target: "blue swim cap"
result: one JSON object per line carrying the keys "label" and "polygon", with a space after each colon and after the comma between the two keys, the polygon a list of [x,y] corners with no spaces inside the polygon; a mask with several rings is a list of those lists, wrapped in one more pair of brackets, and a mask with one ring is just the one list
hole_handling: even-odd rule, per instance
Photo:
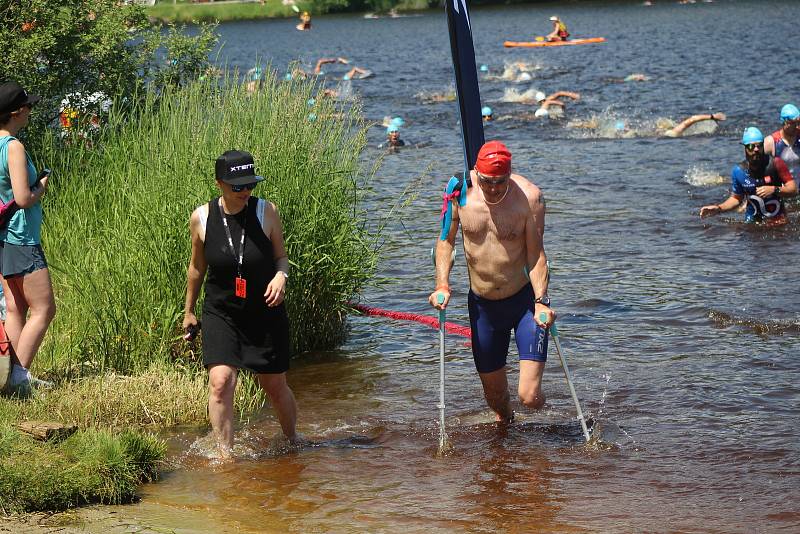
{"label": "blue swim cap", "polygon": [[314,112],[308,114],[308,119],[310,122],[314,122],[317,118],[317,116]]}
{"label": "blue swim cap", "polygon": [[483,63],[480,67],[480,71],[483,72],[488,72],[489,70],[488,65],[484,64]]}
{"label": "blue swim cap", "polygon": [[348,81],[346,80],[350,80],[350,78],[349,74],[345,74],[343,77],[343,80]]}
{"label": "blue swim cap", "polygon": [[288,81],[288,80],[292,80],[292,76],[291,72],[287,72],[284,77],[284,79]]}
{"label": "blue swim cap", "polygon": [[625,122],[622,120],[618,120],[615,124],[615,129],[620,131],[625,129]]}
{"label": "blue swim cap", "polygon": [[481,112],[482,116],[491,116],[492,114],[492,109],[488,106],[484,106],[483,108],[482,106]]}
{"label": "blue swim cap", "polygon": [[397,116],[393,118],[392,118],[390,122],[390,124],[398,127],[398,128],[404,125],[405,123],[404,119],[401,117]]}
{"label": "blue swim cap", "polygon": [[315,99],[313,98],[309,98],[307,101],[307,105],[310,107],[315,105]]}
{"label": "blue swim cap", "polygon": [[747,127],[744,131],[741,143],[745,145],[753,143],[761,143],[764,141],[764,137],[762,133],[758,128],[754,127]]}
{"label": "blue swim cap", "polygon": [[388,134],[387,135],[394,132],[399,132],[399,128],[398,126],[394,124],[390,124],[387,128],[386,133]]}
{"label": "blue swim cap", "polygon": [[263,72],[261,68],[262,67],[255,67],[249,71],[251,81],[259,81],[261,80],[263,76]]}
{"label": "blue swim cap", "polygon": [[795,105],[791,104],[787,104],[782,107],[780,117],[781,121],[792,120],[797,119],[800,115],[800,111]]}

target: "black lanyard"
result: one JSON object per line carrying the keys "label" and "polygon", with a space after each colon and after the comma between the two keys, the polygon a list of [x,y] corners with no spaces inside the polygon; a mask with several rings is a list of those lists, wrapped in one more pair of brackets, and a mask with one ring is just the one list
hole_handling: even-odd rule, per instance
{"label": "black lanyard", "polygon": [[[237,254],[234,248],[232,237],[225,215],[222,205],[222,201],[220,200],[218,207],[225,230],[229,246],[235,258],[238,256],[237,267],[237,274],[238,278],[242,278],[242,268],[244,248],[246,229],[246,213],[245,216],[245,224],[242,225],[242,233],[240,247],[240,251],[238,255]],[[249,202],[245,209],[249,206]]]}

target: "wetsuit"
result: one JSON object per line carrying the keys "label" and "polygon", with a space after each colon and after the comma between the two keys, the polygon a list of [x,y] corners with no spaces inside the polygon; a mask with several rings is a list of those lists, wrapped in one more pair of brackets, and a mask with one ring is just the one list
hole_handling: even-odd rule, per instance
{"label": "wetsuit", "polygon": [[798,136],[794,143],[790,147],[783,138],[780,129],[772,134],[775,150],[775,155],[785,162],[794,180],[796,181],[800,180],[800,136]]}
{"label": "wetsuit", "polygon": [[[246,207],[237,214],[225,215],[235,252],[231,248],[223,222],[218,198],[208,203],[204,247],[204,254],[208,265],[202,318],[203,362],[206,367],[217,364],[247,369],[256,373],[283,373],[289,368],[289,323],[284,303],[274,307],[267,307],[264,297],[267,285],[276,273],[272,241],[265,235],[257,214],[258,198],[251,197]],[[243,228],[245,231],[244,249],[242,261],[242,276],[246,281],[246,297],[242,298],[235,295],[235,282]]]}
{"label": "wetsuit", "polygon": [[769,224],[781,224],[786,221],[785,208],[782,200],[779,195],[774,194],[766,198],[756,196],[756,188],[761,186],[770,185],[779,186],[791,180],[791,175],[785,163],[779,158],[767,156],[762,160],[764,164],[761,172],[750,172],[748,162],[744,161],[733,168],[732,175],[732,190],[735,195],[746,198],[747,202],[745,217],[746,222],[765,222]]}
{"label": "wetsuit", "polygon": [[388,140],[378,145],[378,149],[393,149],[401,147],[406,146],[406,142],[401,139],[394,141]]}

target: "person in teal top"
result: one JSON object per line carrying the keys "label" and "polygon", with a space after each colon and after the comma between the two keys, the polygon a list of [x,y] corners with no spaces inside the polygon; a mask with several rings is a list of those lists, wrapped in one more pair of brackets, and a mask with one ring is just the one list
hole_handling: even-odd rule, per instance
{"label": "person in teal top", "polygon": [[55,314],[55,303],[49,271],[41,244],[42,207],[40,202],[48,187],[48,176],[39,177],[30,156],[16,136],[28,123],[34,105],[41,99],[37,96],[29,94],[16,82],[0,83],[0,200],[5,204],[15,202],[15,211],[0,232],[0,271],[7,308],[5,328],[12,346],[12,369],[9,377],[0,377],[0,381],[6,389],[20,396],[29,396],[34,387],[46,387],[51,384],[32,378],[29,369]]}

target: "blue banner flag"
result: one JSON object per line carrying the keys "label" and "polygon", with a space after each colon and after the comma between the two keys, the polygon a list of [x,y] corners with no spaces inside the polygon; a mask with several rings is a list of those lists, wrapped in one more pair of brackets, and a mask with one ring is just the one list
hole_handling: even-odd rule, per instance
{"label": "blue banner flag", "polygon": [[454,70],[457,96],[459,107],[465,162],[465,171],[469,171],[474,167],[479,149],[484,143],[484,137],[479,88],[470,21],[467,8],[466,0],[445,0],[445,8],[447,16]]}

